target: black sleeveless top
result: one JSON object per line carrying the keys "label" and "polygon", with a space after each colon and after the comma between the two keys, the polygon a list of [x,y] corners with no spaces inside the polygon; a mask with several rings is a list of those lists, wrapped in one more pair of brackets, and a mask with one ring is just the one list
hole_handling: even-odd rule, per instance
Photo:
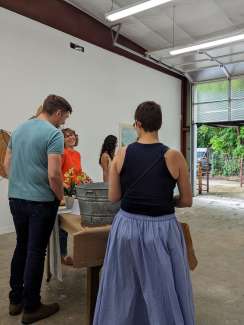
{"label": "black sleeveless top", "polygon": [[[174,213],[175,209],[174,207],[173,194],[176,183],[176,180],[173,178],[168,169],[165,160],[164,155],[169,148],[161,143],[149,144],[143,144],[136,142],[131,144],[127,148],[125,158],[120,174],[120,179],[122,194],[121,207],[125,212],[150,216],[162,216],[162,215]],[[131,188],[130,187],[144,172],[147,168],[153,164],[158,159],[157,163],[152,169]],[[127,188],[129,190],[126,194]]]}

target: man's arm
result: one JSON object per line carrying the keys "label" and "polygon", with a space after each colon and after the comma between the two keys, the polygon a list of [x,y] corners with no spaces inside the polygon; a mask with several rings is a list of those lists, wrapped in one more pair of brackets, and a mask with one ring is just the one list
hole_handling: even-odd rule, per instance
{"label": "man's arm", "polygon": [[48,154],[48,176],[50,187],[54,193],[57,199],[61,201],[63,198],[63,192],[64,194],[63,186],[63,182],[61,170],[61,154]]}
{"label": "man's arm", "polygon": [[11,163],[11,156],[12,154],[10,149],[8,148],[7,148],[4,161],[4,168],[7,178],[9,175]]}

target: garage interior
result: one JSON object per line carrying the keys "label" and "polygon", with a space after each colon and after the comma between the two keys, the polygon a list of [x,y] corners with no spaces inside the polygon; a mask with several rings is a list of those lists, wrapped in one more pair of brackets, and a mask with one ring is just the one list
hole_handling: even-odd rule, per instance
{"label": "garage interior", "polygon": [[[182,151],[188,161],[194,194],[193,208],[178,209],[176,213],[179,220],[189,223],[199,264],[192,276],[197,325],[244,325],[244,188],[237,182],[225,184],[220,181],[211,192],[198,195],[197,186],[197,130],[200,125],[219,127],[244,127],[244,39],[233,42],[171,56],[171,51],[244,34],[244,0],[176,0],[112,23],[105,19],[107,13],[134,4],[136,0],[45,0],[32,2],[25,0],[0,0],[0,23],[7,36],[1,46],[5,61],[0,63],[1,69],[4,73],[0,79],[0,84],[6,91],[2,102],[4,107],[14,107],[5,117],[0,128],[12,131],[23,114],[15,109],[27,105],[23,115],[26,119],[36,107],[34,99],[27,101],[21,98],[19,106],[10,95],[14,86],[17,91],[16,96],[20,98],[29,89],[21,84],[22,76],[21,62],[33,71],[27,70],[28,88],[33,82],[32,74],[39,73],[43,63],[48,65],[48,46],[53,49],[53,58],[57,55],[57,68],[67,63],[66,80],[57,85],[57,90],[65,92],[65,87],[72,84],[67,96],[85,96],[75,103],[78,111],[83,107],[79,114],[80,121],[84,116],[90,120],[96,114],[104,124],[98,132],[101,139],[110,128],[110,120],[106,121],[106,116],[110,116],[114,106],[119,107],[111,132],[117,132],[119,122],[131,122],[133,109],[144,96],[157,96],[164,107],[164,96],[171,96],[165,101],[165,131],[161,135],[163,141],[173,141],[169,144]],[[39,324],[66,324],[77,323],[85,325],[86,270],[63,266],[63,282],[53,279],[49,282],[43,281],[43,298],[47,301],[59,301],[61,308],[60,312]],[[9,215],[4,224],[0,224],[0,253],[1,261],[0,284],[0,325],[11,325],[20,322],[18,317],[10,318],[8,314],[9,269],[15,242],[15,235]],[[79,124],[77,120],[72,120],[71,124],[84,137],[81,142],[81,152],[86,152],[87,161],[96,160],[98,149],[93,131]],[[2,221],[7,214],[7,181],[0,178],[1,204]],[[32,90],[39,101],[51,86],[40,72],[40,84]],[[106,99],[110,98],[108,111],[98,112],[98,102],[91,103],[97,108],[89,113],[87,108],[92,96],[97,96],[99,101],[103,100],[100,108],[106,105]],[[76,65],[82,64],[82,46],[90,59],[87,71],[84,65],[75,76]],[[45,57],[45,62],[36,56],[36,64],[29,62],[32,55],[30,45],[40,47],[40,56]],[[87,164],[86,169],[98,181],[101,173],[94,164]],[[104,74],[100,82],[109,85],[101,91],[93,75]],[[175,122],[178,130],[174,140],[170,131]],[[126,95],[131,101],[123,114],[123,107],[126,103]],[[126,89],[126,79],[134,78]],[[15,42],[23,37],[20,48]],[[74,42],[76,48],[70,49],[69,42]],[[25,49],[30,56],[24,61]],[[69,52],[74,57],[69,65]],[[145,76],[140,85],[139,80],[145,71]],[[43,51],[42,44],[46,44],[47,51]],[[64,56],[58,61],[58,52]],[[11,81],[5,84],[9,73]],[[46,84],[43,92],[37,90]],[[216,91],[216,85],[220,85],[221,91]],[[39,35],[35,45],[35,32]],[[171,106],[175,109],[173,113],[169,110]],[[62,79],[62,72],[56,78]],[[30,33],[24,38],[24,32]],[[61,42],[67,47],[61,48]],[[122,68],[116,71],[120,63]],[[13,63],[18,56],[18,63]],[[96,87],[96,93],[91,92]],[[4,37],[3,30],[0,35]]]}

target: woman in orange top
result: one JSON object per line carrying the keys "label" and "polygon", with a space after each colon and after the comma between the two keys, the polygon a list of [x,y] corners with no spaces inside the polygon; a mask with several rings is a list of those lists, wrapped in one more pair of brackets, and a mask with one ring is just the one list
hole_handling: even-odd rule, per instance
{"label": "woman in orange top", "polygon": [[[72,167],[74,174],[75,175],[80,175],[82,171],[81,164],[81,157],[79,152],[74,149],[74,147],[78,145],[78,136],[75,132],[75,131],[69,128],[66,128],[62,130],[64,135],[64,153],[62,157],[62,171],[63,177],[66,172],[68,172]],[[67,247],[68,233],[60,228],[60,243],[61,259],[62,263],[68,265],[72,265],[73,261],[72,257],[67,254]],[[66,186],[64,182],[64,187]]]}
{"label": "woman in orange top", "polygon": [[64,149],[64,153],[62,157],[62,170],[63,176],[69,169],[73,168],[76,175],[80,174],[82,170],[81,167],[81,157],[79,152],[74,149],[74,147],[78,145],[78,135],[76,134],[74,130],[67,128],[62,130],[64,135],[64,143],[65,147]]}

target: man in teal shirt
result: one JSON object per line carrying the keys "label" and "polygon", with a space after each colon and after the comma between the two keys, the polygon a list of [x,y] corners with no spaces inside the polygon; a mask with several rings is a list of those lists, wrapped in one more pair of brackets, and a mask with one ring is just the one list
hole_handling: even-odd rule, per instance
{"label": "man in teal shirt", "polygon": [[72,112],[72,107],[64,98],[54,95],[49,95],[44,101],[41,114],[37,118],[31,119],[22,124],[12,133],[4,163],[6,172],[9,178],[9,202],[17,236],[17,242],[12,261],[10,283],[11,290],[9,295],[10,301],[9,311],[10,315],[19,315],[24,307],[22,320],[23,324],[29,324],[49,316],[59,310],[58,304],[45,305],[41,303],[40,293],[44,267],[45,254],[50,235],[53,228],[60,200],[63,198],[63,183],[61,171],[61,156],[63,152],[64,142],[63,133],[57,128],[62,125]]}

